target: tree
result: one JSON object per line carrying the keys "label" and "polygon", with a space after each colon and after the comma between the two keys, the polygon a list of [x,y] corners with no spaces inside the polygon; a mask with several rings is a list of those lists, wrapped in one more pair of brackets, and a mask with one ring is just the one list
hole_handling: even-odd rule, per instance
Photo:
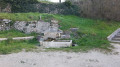
{"label": "tree", "polygon": [[30,4],[39,2],[36,0],[3,0],[4,2],[12,4],[28,4],[29,3]]}
{"label": "tree", "polygon": [[59,3],[61,3],[61,0],[59,0]]}

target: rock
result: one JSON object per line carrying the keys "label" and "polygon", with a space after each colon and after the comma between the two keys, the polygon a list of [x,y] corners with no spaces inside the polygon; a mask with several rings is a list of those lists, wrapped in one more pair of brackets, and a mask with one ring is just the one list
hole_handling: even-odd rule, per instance
{"label": "rock", "polygon": [[3,19],[3,22],[7,23],[7,24],[11,22],[11,20],[7,19]]}
{"label": "rock", "polygon": [[71,32],[77,32],[79,28],[70,28]]}
{"label": "rock", "polygon": [[58,24],[58,21],[53,19],[50,21],[54,24]]}
{"label": "rock", "polygon": [[14,28],[20,31],[24,31],[24,29],[27,23],[24,21],[16,21],[14,24]]}
{"label": "rock", "polygon": [[61,38],[64,39],[68,39],[72,36],[68,35],[61,35]]}
{"label": "rock", "polygon": [[41,21],[32,21],[28,22],[24,21],[16,21],[14,25],[15,29],[22,31],[28,34],[34,32],[38,33],[42,33],[47,30],[49,29],[50,25],[50,23]]}
{"label": "rock", "polygon": [[61,36],[62,39],[67,39],[71,38],[70,33],[72,32],[68,31],[64,31]]}
{"label": "rock", "polygon": [[78,46],[78,44],[72,44],[72,46]]}
{"label": "rock", "polygon": [[12,21],[8,19],[2,19],[4,20],[0,19],[0,30],[9,30],[11,27],[9,23]]}

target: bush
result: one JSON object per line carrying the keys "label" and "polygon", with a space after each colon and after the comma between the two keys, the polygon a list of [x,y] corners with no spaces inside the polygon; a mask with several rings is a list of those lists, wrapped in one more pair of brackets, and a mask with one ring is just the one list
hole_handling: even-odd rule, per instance
{"label": "bush", "polygon": [[0,1],[0,5],[1,9],[4,9],[7,5],[8,4],[2,1]]}
{"label": "bush", "polygon": [[68,7],[70,8],[72,5],[73,4],[69,1],[65,1],[64,4]]}
{"label": "bush", "polygon": [[44,13],[57,14],[71,15],[80,15],[78,14],[79,12],[78,7],[75,5],[70,4],[70,2],[65,2],[67,3],[53,4],[40,3],[36,4],[21,4],[18,6],[13,6],[12,11],[15,12],[35,12]]}

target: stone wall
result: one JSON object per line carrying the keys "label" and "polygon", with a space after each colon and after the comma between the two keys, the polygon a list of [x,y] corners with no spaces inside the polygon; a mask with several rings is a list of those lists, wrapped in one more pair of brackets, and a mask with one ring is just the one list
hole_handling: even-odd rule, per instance
{"label": "stone wall", "polygon": [[3,30],[7,30],[11,29],[11,28],[10,24],[11,20],[5,19],[0,19],[0,31]]}
{"label": "stone wall", "polygon": [[78,11],[77,6],[73,5],[69,7],[70,6],[66,6],[64,3],[58,4],[50,4],[42,3],[39,3],[35,4],[20,4],[20,8],[14,7],[13,5],[12,9],[13,7],[12,12],[19,12],[17,13],[22,12],[33,12],[46,13],[55,14],[59,14],[72,15],[78,15]]}
{"label": "stone wall", "polygon": [[59,29],[58,21],[54,20],[53,20],[50,22],[45,22],[41,20],[39,21],[18,21],[12,22],[11,20],[7,19],[0,19],[0,32],[2,30],[6,30],[15,29],[23,32],[28,34],[33,32],[38,33],[44,33],[49,31],[50,32],[54,32],[52,31],[57,32]]}
{"label": "stone wall", "polygon": [[49,29],[50,25],[50,23],[49,22],[39,21],[28,21],[30,22],[22,21],[16,21],[14,25],[14,28],[20,31],[22,31],[26,33],[30,33],[34,32],[38,33],[42,33],[47,30]]}

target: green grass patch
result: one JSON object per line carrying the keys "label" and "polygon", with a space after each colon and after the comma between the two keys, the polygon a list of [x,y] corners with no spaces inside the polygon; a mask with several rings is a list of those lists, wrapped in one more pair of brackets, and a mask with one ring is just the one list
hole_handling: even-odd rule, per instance
{"label": "green grass patch", "polygon": [[36,48],[36,44],[38,43],[36,39],[28,40],[15,40],[9,39],[5,41],[1,41],[0,44],[0,54],[8,54],[14,52],[18,52],[22,50],[22,49],[26,49],[24,50],[29,51]]}
{"label": "green grass patch", "polygon": [[32,36],[36,36],[37,34],[36,33],[26,34],[17,30],[9,30],[7,31],[0,31],[0,38],[7,38],[20,37]]}
{"label": "green grass patch", "polygon": [[[79,28],[78,33],[77,31],[78,37],[76,37],[72,36],[71,39],[72,39],[74,43],[78,44],[79,45],[75,47],[65,48],[60,48],[60,50],[73,51],[87,50],[97,48],[104,49],[108,49],[109,46],[110,48],[110,44],[108,40],[107,41],[107,36],[111,34],[113,32],[118,28],[120,27],[120,23],[118,22],[112,21],[100,20],[96,20],[85,18],[81,18],[81,17],[66,15],[68,16],[62,15],[47,14],[43,13],[45,14],[37,13],[0,13],[0,18],[5,18],[10,19],[16,21],[16,20],[20,20],[23,21],[21,20],[28,21],[35,20],[39,20],[39,16],[42,16],[42,19],[46,21],[50,21],[51,18],[55,18],[55,19],[59,20],[60,23],[59,24],[61,25],[60,29],[65,30],[69,30],[69,28],[71,28],[75,27]],[[74,32],[73,33],[74,35]]]}
{"label": "green grass patch", "polygon": [[46,1],[38,0],[38,2],[42,3],[53,4],[55,3],[48,1]]}

